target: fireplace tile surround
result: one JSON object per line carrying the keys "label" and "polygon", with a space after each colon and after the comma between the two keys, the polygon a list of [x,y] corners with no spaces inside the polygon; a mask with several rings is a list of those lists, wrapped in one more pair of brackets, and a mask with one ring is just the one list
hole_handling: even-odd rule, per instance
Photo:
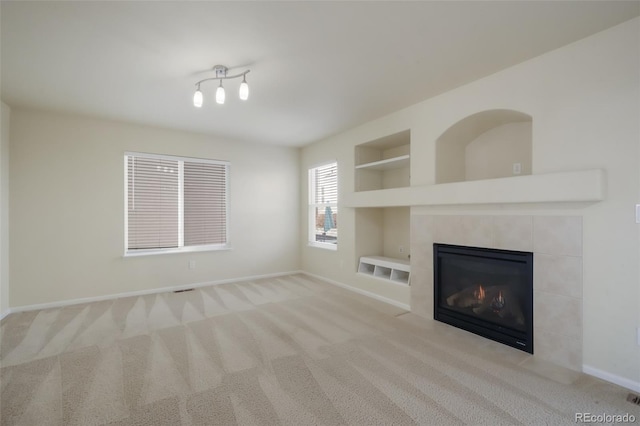
{"label": "fireplace tile surround", "polygon": [[411,214],[411,267],[412,273],[410,302],[412,312],[433,321],[433,243],[439,243],[534,252],[534,357],[578,371],[582,371],[582,216],[496,215],[469,215]]}

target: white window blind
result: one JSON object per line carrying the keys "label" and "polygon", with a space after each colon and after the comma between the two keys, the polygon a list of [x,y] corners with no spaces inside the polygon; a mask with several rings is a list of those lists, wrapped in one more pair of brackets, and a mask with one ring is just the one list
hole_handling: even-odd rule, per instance
{"label": "white window blind", "polygon": [[226,226],[227,222],[226,211],[226,166],[221,164],[195,163],[184,161],[184,246],[191,246],[226,243]]}
{"label": "white window blind", "polygon": [[179,202],[179,183],[178,162],[164,159],[137,157],[128,157],[128,222],[129,226],[128,239],[128,249],[141,249],[178,247],[179,239],[178,225]]}
{"label": "white window blind", "polygon": [[227,235],[228,207],[228,163],[222,161],[174,157],[149,154],[127,153],[125,157],[126,163],[126,254],[151,252],[188,251],[196,249],[207,249],[226,248],[228,241]]}
{"label": "white window blind", "polygon": [[321,247],[333,248],[337,245],[338,237],[338,176],[337,163],[331,163],[325,165],[309,169],[309,242],[313,245],[317,245]]}

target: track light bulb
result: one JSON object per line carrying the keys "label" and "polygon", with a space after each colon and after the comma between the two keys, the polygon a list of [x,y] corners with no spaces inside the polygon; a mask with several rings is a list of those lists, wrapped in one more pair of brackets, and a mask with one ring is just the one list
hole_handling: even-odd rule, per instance
{"label": "track light bulb", "polygon": [[203,106],[203,95],[200,89],[199,84],[198,87],[194,95],[193,100],[194,106],[199,108]]}
{"label": "track light bulb", "polygon": [[239,98],[244,101],[248,99],[249,95],[249,87],[246,81],[246,77],[244,76],[243,75],[243,80],[239,88]]}
{"label": "track light bulb", "polygon": [[220,80],[220,84],[216,91],[216,102],[219,104],[224,104],[225,100],[225,91],[222,85],[222,80]]}

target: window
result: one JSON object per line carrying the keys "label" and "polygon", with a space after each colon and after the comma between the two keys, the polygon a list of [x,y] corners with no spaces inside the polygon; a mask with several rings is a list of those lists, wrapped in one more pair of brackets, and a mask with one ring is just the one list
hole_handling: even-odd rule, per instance
{"label": "window", "polygon": [[126,255],[221,249],[228,248],[228,184],[229,162],[149,154],[125,153],[125,251]]}
{"label": "window", "polygon": [[337,163],[332,163],[309,169],[309,241],[310,245],[332,249],[336,249],[338,238],[338,188]]}

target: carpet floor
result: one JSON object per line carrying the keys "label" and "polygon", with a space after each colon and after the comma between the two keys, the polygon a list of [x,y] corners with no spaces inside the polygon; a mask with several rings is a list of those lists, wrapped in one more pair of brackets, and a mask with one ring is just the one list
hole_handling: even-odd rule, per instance
{"label": "carpet floor", "polygon": [[597,379],[541,362],[522,352],[334,286],[306,275],[289,276],[205,287],[186,292],[157,294],[12,314],[2,321],[0,343],[1,425],[393,425],[552,425],[575,424],[575,413],[609,414],[631,414],[640,422],[640,407],[625,400],[629,391]]}

